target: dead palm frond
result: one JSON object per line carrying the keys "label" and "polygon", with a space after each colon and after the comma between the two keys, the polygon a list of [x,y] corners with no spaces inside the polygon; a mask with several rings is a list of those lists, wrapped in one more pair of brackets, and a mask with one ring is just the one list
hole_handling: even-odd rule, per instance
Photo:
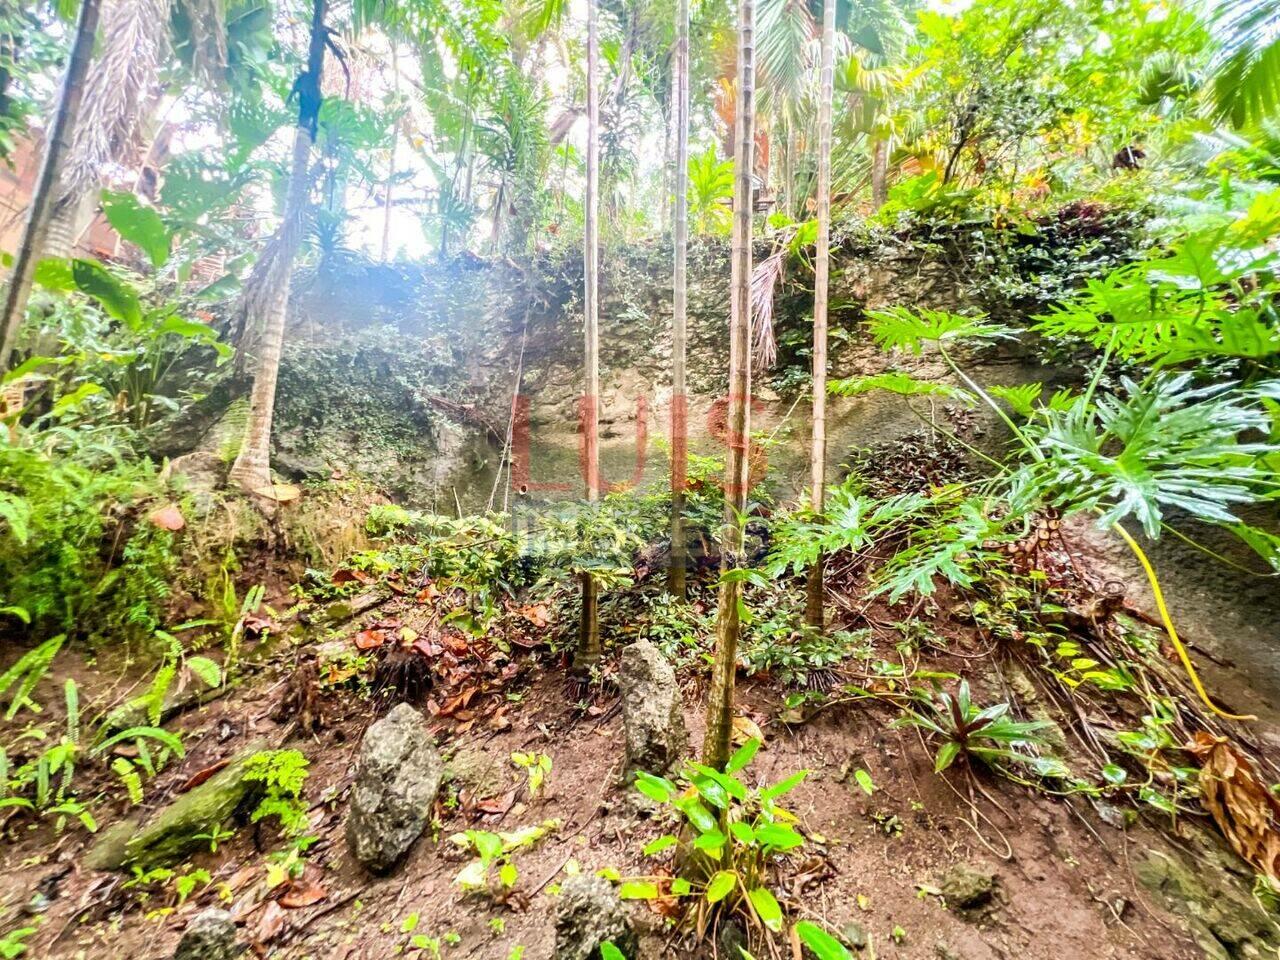
{"label": "dead palm frond", "polygon": [[753,354],[756,365],[763,369],[771,368],[777,360],[777,347],[773,324],[775,291],[783,272],[788,243],[780,243],[771,254],[756,265],[751,277],[751,294],[754,334]]}

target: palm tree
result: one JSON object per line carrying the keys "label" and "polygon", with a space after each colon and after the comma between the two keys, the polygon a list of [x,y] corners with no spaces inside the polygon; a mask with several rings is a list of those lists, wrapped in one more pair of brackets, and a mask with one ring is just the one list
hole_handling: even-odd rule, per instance
{"label": "palm tree", "polygon": [[671,541],[668,592],[683,600],[686,596],[686,548],[683,517],[687,468],[688,414],[686,389],[688,198],[689,66],[689,21],[688,0],[677,0],[676,23],[677,36],[673,69],[674,117],[676,140],[673,204],[673,272],[671,452]]}
{"label": "palm tree", "polygon": [[[599,464],[598,407],[599,387],[598,302],[598,194],[599,170],[599,104],[597,81],[599,51],[596,0],[587,0],[587,123],[588,127],[584,213],[584,347],[585,389],[580,411],[584,450],[584,469],[588,503],[598,502],[601,491]],[[582,576],[582,606],[578,646],[574,660],[574,670],[580,680],[585,680],[601,655],[598,609],[598,584],[592,575],[584,572]]]}
{"label": "palm tree", "polygon": [[[826,402],[828,294],[829,271],[832,116],[836,0],[824,0],[822,31],[818,113],[817,234],[815,260],[815,282],[813,315],[811,477],[811,506],[815,514],[821,514],[824,507],[826,440],[825,416]],[[820,552],[808,572],[806,595],[806,622],[818,631],[825,629],[823,609],[824,591],[824,558]]]}
{"label": "palm tree", "polygon": [[37,262],[43,249],[54,203],[56,184],[71,132],[76,126],[94,45],[100,13],[101,0],[82,0],[76,30],[55,113],[47,135],[44,153],[20,244],[16,254],[6,294],[0,337],[0,374],[7,370],[16,337],[24,316]]}
{"label": "palm tree", "polygon": [[1280,0],[1227,0],[1219,6],[1216,17],[1217,30],[1222,39],[1219,52],[1214,61],[1211,92],[1216,114],[1239,128],[1280,113]]}
{"label": "palm tree", "polygon": [[[313,0],[307,66],[294,83],[299,109],[284,216],[276,232],[259,257],[247,282],[238,309],[243,318],[243,328],[255,348],[257,362],[244,438],[230,473],[230,478],[246,490],[272,495],[273,490],[270,472],[270,441],[277,381],[283,343],[292,268],[303,232],[310,189],[309,158],[317,129],[327,33],[325,25],[326,0]],[[252,337],[250,332],[260,329],[260,336]]]}
{"label": "palm tree", "polygon": [[735,185],[731,265],[730,358],[727,456],[724,486],[725,522],[721,554],[721,580],[719,588],[715,651],[702,762],[721,769],[728,761],[731,742],[737,650],[741,626],[740,617],[741,581],[736,577],[743,547],[743,518],[746,508],[750,419],[751,307],[754,114],[755,76],[754,37],[754,0],[739,0],[738,87],[735,139]]}
{"label": "palm tree", "polygon": [[178,10],[190,33],[183,39],[193,71],[209,80],[218,77],[225,66],[227,57],[222,0],[110,0],[103,16],[103,50],[86,80],[79,120],[72,130],[45,242],[47,254],[66,257],[74,245],[84,199],[95,189],[106,166],[124,160],[133,149],[148,108],[158,103],[153,91],[161,64],[169,57],[172,46],[168,32],[173,10]]}

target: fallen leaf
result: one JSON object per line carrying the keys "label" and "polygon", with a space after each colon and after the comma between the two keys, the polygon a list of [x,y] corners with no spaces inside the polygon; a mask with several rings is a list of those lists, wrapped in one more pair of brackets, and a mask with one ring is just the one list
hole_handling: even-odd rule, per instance
{"label": "fallen leaf", "polygon": [[256,932],[256,940],[260,943],[265,944],[276,938],[283,930],[288,921],[285,910],[274,900],[267,903],[260,918]]}
{"label": "fallen leaf", "polygon": [[313,905],[327,898],[327,893],[318,883],[305,879],[295,879],[290,882],[286,892],[278,898],[279,905],[287,909],[295,909]]}
{"label": "fallen leaf", "polygon": [[1221,831],[1239,855],[1270,878],[1273,883],[1280,884],[1280,803],[1255,771],[1253,763],[1225,738],[1215,737],[1204,731],[1197,731],[1193,740],[1183,747],[1202,764],[1199,780],[1202,801]]}
{"label": "fallen leaf", "polygon": [[200,785],[227,766],[230,762],[230,758],[226,758],[200,770],[194,774],[178,788],[177,793],[185,793]]}
{"label": "fallen leaf", "polygon": [[168,504],[151,512],[148,518],[149,522],[158,528],[170,531],[177,531],[185,528],[185,519],[180,509],[175,504]]}
{"label": "fallen leaf", "polygon": [[354,640],[356,647],[361,650],[367,650],[379,648],[385,643],[386,637],[384,631],[377,629],[366,629],[360,631],[355,635]]}
{"label": "fallen leaf", "polygon": [[740,745],[751,739],[756,739],[763,743],[765,739],[764,735],[757,723],[748,716],[735,716],[732,722],[732,740],[735,745]]}
{"label": "fallen leaf", "polygon": [[418,639],[419,635],[417,631],[409,627],[402,627],[400,634],[400,638],[403,644],[408,645],[412,645]]}
{"label": "fallen leaf", "polygon": [[416,596],[417,603],[425,603],[437,599],[440,595],[440,593],[432,582],[428,581],[424,587],[420,590]]}
{"label": "fallen leaf", "polygon": [[366,585],[373,582],[374,578],[369,574],[364,571],[343,568],[333,572],[331,576],[331,582],[335,585],[340,585],[351,582],[358,582]]}
{"label": "fallen leaf", "polygon": [[550,621],[549,613],[546,604],[542,603],[526,606],[520,608],[520,612],[523,617],[537,627],[543,628],[549,625]]}
{"label": "fallen leaf", "polygon": [[302,491],[300,487],[292,484],[273,484],[252,490],[256,495],[281,503],[290,502],[300,498]]}

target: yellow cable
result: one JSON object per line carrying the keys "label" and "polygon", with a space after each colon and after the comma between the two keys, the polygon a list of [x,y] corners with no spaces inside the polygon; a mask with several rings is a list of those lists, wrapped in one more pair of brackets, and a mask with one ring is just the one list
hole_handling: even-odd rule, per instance
{"label": "yellow cable", "polygon": [[1225,711],[1213,703],[1206,691],[1196,671],[1188,652],[1179,637],[1171,619],[1155,570],[1144,552],[1138,544],[1119,523],[1114,523],[1112,527],[1132,550],[1144,569],[1153,592],[1154,598],[1165,629],[1199,697],[1212,712],[1226,719],[1248,721],[1258,719],[1253,715],[1236,715]]}

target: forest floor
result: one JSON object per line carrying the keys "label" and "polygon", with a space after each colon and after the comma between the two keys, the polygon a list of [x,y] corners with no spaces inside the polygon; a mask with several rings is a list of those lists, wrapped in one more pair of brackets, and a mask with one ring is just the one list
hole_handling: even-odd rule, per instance
{"label": "forest floor", "polygon": [[[620,701],[606,689],[586,710],[566,701],[564,665],[543,648],[516,651],[497,674],[460,701],[441,689],[424,696],[432,729],[451,773],[437,806],[438,828],[422,838],[390,876],[371,876],[348,853],[343,831],[357,752],[365,729],[386,707],[342,682],[317,684],[305,668],[309,649],[285,644],[224,696],[175,717],[166,727],[182,734],[187,754],[147,783],[146,809],[159,809],[199,775],[256,739],[301,750],[311,761],[306,790],[315,842],[300,880],[267,889],[270,852],[280,845],[272,829],[246,826],[192,860],[212,878],[181,904],[171,892],[129,886],[127,873],[90,871],[82,861],[94,837],[71,825],[58,833],[51,818],[31,821],[6,810],[0,905],[39,917],[29,957],[167,959],[191,916],[212,904],[228,907],[258,957],[362,960],[434,954],[413,937],[439,938],[440,957],[545,960],[553,957],[556,889],[569,872],[612,868],[623,876],[653,874],[656,862],[640,853],[646,842],[667,831],[619,784],[625,746]],[[1248,892],[1253,872],[1228,852],[1207,818],[1141,813],[1081,797],[1054,797],[981,771],[933,773],[933,754],[915,730],[890,726],[900,712],[882,699],[831,699],[804,717],[791,707],[779,682],[761,675],[739,683],[739,710],[763,735],[764,747],[748,769],[748,781],[774,782],[802,768],[813,772],[789,798],[810,843],[783,863],[775,889],[793,917],[820,919],[861,949],[858,956],[917,960],[1250,957],[1276,945]],[[554,819],[559,826],[515,860],[520,876],[511,896],[463,895],[452,882],[467,858],[446,838],[468,828],[506,831]],[[946,644],[919,646],[914,671],[963,674],[982,703],[1009,697],[1009,674],[973,629],[935,623]],[[35,694],[52,712],[65,677],[76,677],[87,700],[120,703],[133,676],[71,649],[60,654]],[[713,939],[696,945],[663,916],[661,902],[631,904],[644,957],[728,956]],[[327,636],[327,648],[354,647],[359,631],[388,621],[427,627],[428,613],[412,597],[396,595]],[[700,744],[703,685],[698,668],[684,668],[680,682],[691,744]],[[546,753],[554,762],[543,791],[534,797],[510,757],[516,751]],[[899,658],[900,626],[874,630],[872,658]],[[127,813],[120,803],[95,806],[100,836]],[[968,910],[942,892],[975,880],[979,888]],[[755,944],[756,956],[792,957],[792,947]],[[871,794],[854,775],[870,774]],[[857,663],[838,668],[857,678]]]}

